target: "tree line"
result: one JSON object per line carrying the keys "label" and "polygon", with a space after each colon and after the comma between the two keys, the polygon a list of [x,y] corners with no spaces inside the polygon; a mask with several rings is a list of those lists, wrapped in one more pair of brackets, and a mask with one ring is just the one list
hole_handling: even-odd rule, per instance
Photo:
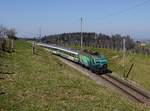
{"label": "tree line", "polygon": [[[122,50],[123,48],[123,39],[125,39],[126,43],[125,42],[126,48],[126,50],[136,53],[142,53],[150,55],[150,49],[141,47],[128,35],[127,36],[123,36],[119,34],[111,35],[101,34],[103,33],[98,34],[94,32],[84,32],[82,33],[83,41],[83,46],[97,47],[102,48],[107,48],[117,50]],[[80,32],[76,32],[74,33],[66,33],[50,35],[42,37],[41,41],[46,43],[62,45],[80,45],[81,41],[81,34]]]}
{"label": "tree line", "polygon": [[[101,34],[97,34],[93,32],[88,32],[90,33],[85,32],[82,34],[83,36],[83,45],[88,46],[92,46],[104,48],[110,48],[114,49],[121,50],[123,46],[123,38],[127,39],[126,40],[126,45],[127,49],[129,49],[133,48],[135,44],[134,45],[134,41],[129,37],[131,36],[121,36],[120,34],[116,34],[111,36],[100,33]],[[80,45],[81,38],[81,33],[79,32],[75,33],[67,33],[52,35],[46,36],[41,39],[43,42],[55,44],[66,45],[64,44],[75,45]]]}

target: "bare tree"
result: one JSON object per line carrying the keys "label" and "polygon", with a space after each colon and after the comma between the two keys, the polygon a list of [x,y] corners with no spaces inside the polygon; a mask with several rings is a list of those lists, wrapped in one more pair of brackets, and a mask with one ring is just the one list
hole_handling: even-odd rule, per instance
{"label": "bare tree", "polygon": [[[2,25],[0,25],[0,50],[6,51],[5,50],[9,49],[10,53],[11,51],[12,53],[14,46],[13,47],[14,44],[13,40],[15,39],[17,39],[16,34],[16,30],[13,28],[9,29],[7,28]],[[12,39],[12,40],[8,40],[8,39]],[[9,48],[8,46],[9,44]]]}

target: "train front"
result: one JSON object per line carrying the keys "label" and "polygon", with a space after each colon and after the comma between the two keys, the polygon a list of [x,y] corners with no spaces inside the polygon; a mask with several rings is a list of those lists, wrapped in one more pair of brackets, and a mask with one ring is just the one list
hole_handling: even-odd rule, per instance
{"label": "train front", "polygon": [[106,73],[108,69],[107,68],[108,61],[106,57],[103,55],[94,55],[93,58],[93,62],[92,66],[95,72],[104,73]]}

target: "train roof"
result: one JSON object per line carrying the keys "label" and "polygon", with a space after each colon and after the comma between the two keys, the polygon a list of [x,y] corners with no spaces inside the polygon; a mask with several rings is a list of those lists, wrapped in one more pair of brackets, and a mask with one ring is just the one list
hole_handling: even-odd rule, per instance
{"label": "train roof", "polygon": [[81,53],[81,54],[89,57],[95,59],[103,58],[104,60],[106,57],[104,55],[99,53],[100,54],[94,53],[92,53],[92,54],[84,51],[82,52]]}
{"label": "train roof", "polygon": [[68,48],[59,47],[54,45],[51,45],[40,43],[38,45],[50,48],[52,48],[64,51],[70,53],[77,55],[80,54],[76,51],[74,51]]}
{"label": "train roof", "polygon": [[83,49],[83,53],[85,53],[89,54],[93,56],[100,56],[101,54],[95,51],[85,49],[84,51]]}

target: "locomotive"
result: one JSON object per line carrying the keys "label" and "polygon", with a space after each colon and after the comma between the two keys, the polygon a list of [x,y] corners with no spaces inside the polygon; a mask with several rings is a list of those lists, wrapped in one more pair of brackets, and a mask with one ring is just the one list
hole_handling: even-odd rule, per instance
{"label": "locomotive", "polygon": [[42,44],[38,44],[38,45],[43,47],[47,49],[54,54],[62,57],[66,59],[70,60],[83,66],[89,69],[93,72],[104,73],[107,71],[107,66],[108,62],[107,58],[103,55],[96,52],[94,52],[87,50],[79,51],[75,51],[71,49],[60,47],[54,45]]}

